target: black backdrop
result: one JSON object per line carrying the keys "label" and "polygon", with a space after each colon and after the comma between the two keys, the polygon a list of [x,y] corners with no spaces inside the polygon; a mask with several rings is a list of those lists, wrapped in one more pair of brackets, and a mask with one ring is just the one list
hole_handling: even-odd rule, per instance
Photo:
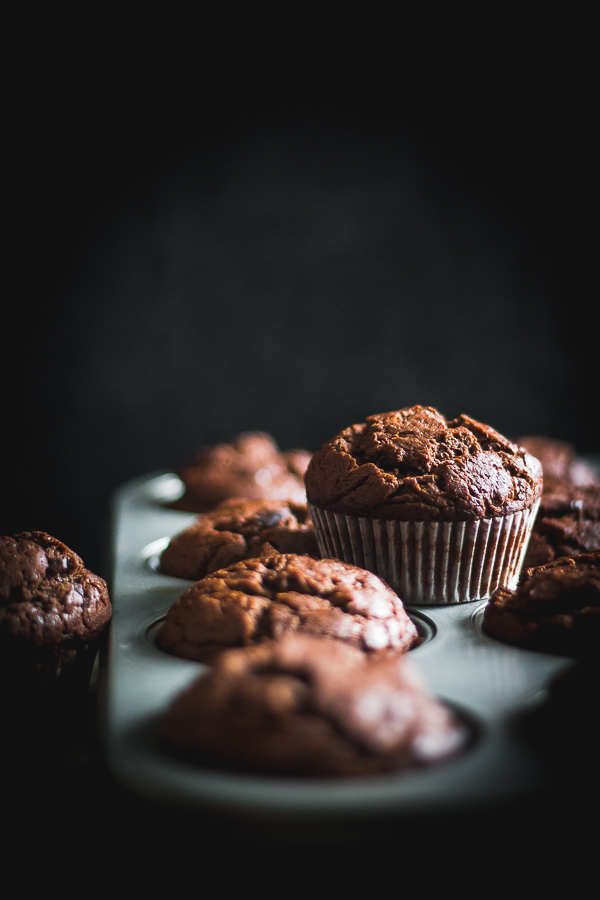
{"label": "black backdrop", "polygon": [[561,51],[532,32],[510,46],[482,44],[468,60],[452,48],[403,64],[395,57],[347,53],[333,61],[296,52],[284,70],[285,47],[275,57],[229,52],[205,60],[126,43],[92,51],[87,45],[30,55],[12,82],[9,136],[8,292],[3,320],[5,421],[2,532],[47,529],[79,552],[92,570],[105,575],[109,501],[114,488],[133,475],[180,466],[202,445],[254,428],[270,431],[282,447],[317,447],[341,428],[372,414],[416,403],[434,405],[449,417],[465,412],[509,434],[544,433],[571,440],[582,453],[599,451],[595,334],[588,311],[593,291],[590,231],[592,160],[586,55],[564,38]]}
{"label": "black backdrop", "polygon": [[[423,21],[415,26],[409,6],[399,7],[400,23],[378,8],[361,8],[348,35],[349,6],[333,22],[306,6],[272,9],[223,7],[223,21],[216,28],[204,6],[189,12],[141,9],[127,22],[124,8],[24,7],[17,27],[4,14],[7,73],[4,81],[5,283],[2,322],[1,534],[43,528],[68,543],[97,574],[107,575],[108,510],[112,491],[129,477],[181,464],[203,443],[226,439],[243,428],[265,428],[284,446],[316,447],[338,429],[369,414],[415,403],[433,404],[450,417],[464,411],[511,435],[529,431],[567,438],[582,452],[599,452],[595,247],[595,33],[579,9],[535,10],[532,22],[510,8],[460,9],[423,7]],[[15,770],[20,819],[7,815],[19,847],[52,853],[52,872],[74,823],[93,854],[70,853],[69,874],[80,861],[97,881],[116,872],[112,859],[154,884],[164,859],[171,889],[175,872],[148,806],[137,810],[98,774],[96,738],[74,738],[75,750],[85,744],[83,763],[72,765],[71,728],[58,739],[62,719]],[[443,827],[432,841],[432,822],[389,830],[392,852],[371,857],[408,877],[409,867],[440,883],[460,865],[462,881],[484,866],[514,883],[511,848],[520,846],[519,866],[531,859],[538,887],[549,847],[559,833],[563,857],[585,872],[587,817],[569,814],[568,835],[551,799],[537,817],[525,809]],[[173,829],[177,868],[211,859],[216,844],[235,846],[236,861],[250,841],[208,819],[199,845],[197,820],[188,834]],[[339,884],[349,847],[365,862],[362,837],[330,855]],[[275,852],[260,850],[266,878],[284,850],[280,841]],[[294,845],[294,878],[310,871],[317,834],[299,869]],[[559,862],[548,867],[554,885]],[[507,866],[492,864],[500,851]]]}

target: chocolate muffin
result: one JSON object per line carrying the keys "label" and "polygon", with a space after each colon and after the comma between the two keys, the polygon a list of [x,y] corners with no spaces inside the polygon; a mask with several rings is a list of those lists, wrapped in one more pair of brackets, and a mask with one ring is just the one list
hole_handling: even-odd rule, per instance
{"label": "chocolate muffin", "polygon": [[73,663],[79,653],[98,637],[111,617],[111,605],[105,581],[85,568],[81,558],[60,541],[44,532],[34,531],[11,536],[0,536],[0,664],[4,677],[11,675],[18,679],[35,672],[55,678],[64,666]]}
{"label": "chocolate muffin", "polygon": [[517,443],[540,461],[543,470],[544,484],[551,479],[559,479],[578,486],[595,485],[600,484],[600,480],[594,467],[578,456],[574,446],[568,442],[555,439],[541,435],[526,435],[518,439]]}
{"label": "chocolate muffin", "polygon": [[590,714],[597,706],[600,693],[600,661],[596,655],[589,659],[573,661],[569,667],[561,671],[549,683],[545,699],[538,705],[524,711],[516,723],[520,739],[528,743],[545,766],[547,781],[551,787],[553,803],[557,800],[557,791],[567,792],[571,800],[579,794],[588,803],[594,792],[597,797],[600,787],[597,771],[597,762],[600,751],[600,734],[596,715]]}
{"label": "chocolate muffin", "polygon": [[561,478],[551,477],[544,479],[544,486],[539,509],[523,564],[524,568],[542,565],[562,556],[575,556],[600,550],[600,485],[589,484],[585,486],[580,486]]}
{"label": "chocolate muffin", "polygon": [[281,452],[272,437],[262,432],[246,432],[235,436],[231,442],[202,448],[195,457],[177,473],[185,485],[184,495],[172,504],[175,508],[193,512],[207,512],[228,498],[289,500],[296,503],[306,503],[303,477],[310,458],[310,452],[298,449]]}
{"label": "chocolate muffin", "polygon": [[378,573],[409,603],[434,603],[461,602],[488,597],[498,585],[516,582],[542,488],[542,473],[539,461],[493,429],[464,415],[450,421],[431,407],[416,406],[366,418],[366,422],[346,428],[312,456],[305,478],[309,509],[322,556],[335,556]]}
{"label": "chocolate muffin", "polygon": [[483,619],[483,630],[489,635],[504,642],[531,649],[580,658],[596,658],[600,649],[600,551],[589,554],[582,554],[575,558],[564,556],[545,565],[524,570],[515,591],[502,587],[497,590],[486,607]]}
{"label": "chocolate muffin", "polygon": [[157,641],[160,648],[175,655],[198,661],[210,661],[225,648],[260,643],[269,639],[281,640],[289,631],[321,635],[352,644],[369,652],[384,651],[403,652],[420,642],[417,630],[396,594],[378,578],[371,573],[336,560],[279,553],[266,544],[259,558],[246,559],[213,573],[198,581],[177,600],[169,610],[159,632]]}
{"label": "chocolate muffin", "polygon": [[220,656],[211,672],[200,677],[172,703],[162,723],[161,735],[165,749],[195,763],[264,774],[296,776],[366,776],[435,764],[454,755],[466,746],[468,731],[444,705],[428,695],[405,659],[396,656],[371,656],[336,640],[292,633],[279,642],[270,641],[259,646],[228,651]]}
{"label": "chocolate muffin", "polygon": [[318,547],[306,505],[274,500],[228,500],[219,505],[215,510],[202,515],[189,527],[173,537],[161,555],[159,567],[162,573],[197,581],[210,573],[243,559],[259,556],[264,543],[268,543],[280,552],[319,556]]}

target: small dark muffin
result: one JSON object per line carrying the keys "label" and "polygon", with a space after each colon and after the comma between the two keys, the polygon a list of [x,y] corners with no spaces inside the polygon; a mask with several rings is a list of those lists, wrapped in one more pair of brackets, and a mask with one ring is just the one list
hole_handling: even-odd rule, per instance
{"label": "small dark muffin", "polygon": [[540,435],[527,435],[519,438],[516,442],[541,462],[545,484],[550,479],[560,479],[580,486],[600,484],[600,480],[594,467],[579,457],[573,445],[567,442]]}
{"label": "small dark muffin", "polygon": [[36,672],[55,677],[65,665],[72,664],[78,653],[98,637],[111,617],[111,605],[105,581],[85,568],[81,558],[60,541],[44,532],[34,531],[11,536],[0,536],[0,665],[4,673],[14,674],[18,678]]}
{"label": "small dark muffin", "polygon": [[543,565],[562,556],[571,556],[600,550],[600,480],[594,468],[576,455],[575,449],[571,444],[542,436],[524,436],[519,441],[541,461],[544,481],[540,505],[523,564],[523,569]]}
{"label": "small dark muffin", "polygon": [[554,802],[559,789],[573,798],[577,796],[577,791],[582,788],[587,803],[593,790],[597,797],[600,787],[597,762],[600,751],[600,730],[598,726],[598,716],[592,713],[597,707],[600,694],[600,659],[594,658],[576,661],[552,679],[548,687],[546,698],[539,706],[524,712],[518,725],[520,736],[530,744],[546,767],[548,782]]}
{"label": "small dark muffin", "polygon": [[306,503],[303,477],[311,455],[307,450],[297,449],[281,452],[271,436],[262,432],[246,432],[235,436],[231,442],[202,448],[195,457],[177,473],[185,485],[185,494],[171,505],[176,508],[187,511],[203,513],[212,509],[225,500],[229,498],[290,500],[297,503]]}
{"label": "small dark muffin", "polygon": [[269,639],[279,640],[292,631],[322,635],[353,644],[366,650],[403,652],[420,642],[417,630],[397,595],[377,577],[369,572],[333,559],[315,559],[309,556],[277,553],[268,543],[259,558],[246,559],[213,573],[198,581],[177,600],[169,610],[158,635],[159,648],[178,656],[199,661],[209,661],[225,648],[254,644]]}
{"label": "small dark muffin", "polygon": [[502,587],[497,590],[486,607],[483,620],[483,629],[487,634],[504,642],[519,646],[582,659],[597,656],[600,648],[600,551],[575,557],[562,557],[545,565],[524,570],[514,591]]}
{"label": "small dark muffin", "polygon": [[170,707],[161,726],[164,748],[190,761],[219,768],[288,776],[365,776],[436,764],[464,749],[469,733],[446,707],[427,694],[406,660],[400,657],[368,655],[351,646],[324,638],[298,634],[286,636],[283,640],[222,653],[211,672],[198,678]]}
{"label": "small dark muffin", "polygon": [[562,556],[575,556],[600,550],[600,485],[589,484],[584,486],[577,485],[563,479],[550,476],[544,479],[544,488],[539,509],[523,564],[524,568],[542,565]]}
{"label": "small dark muffin", "polygon": [[173,537],[160,557],[160,571],[167,574],[196,581],[210,573],[244,559],[259,556],[263,545],[269,542],[278,552],[304,554],[318,557],[319,553],[313,527],[309,519],[306,505],[276,500],[232,500],[224,502],[211,512],[202,515],[189,527]]}

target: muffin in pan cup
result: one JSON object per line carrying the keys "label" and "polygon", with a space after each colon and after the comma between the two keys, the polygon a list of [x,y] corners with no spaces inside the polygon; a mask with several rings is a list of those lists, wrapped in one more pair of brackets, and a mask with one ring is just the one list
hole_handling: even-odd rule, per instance
{"label": "muffin in pan cup", "polygon": [[178,510],[202,513],[212,510],[222,502],[231,498],[253,500],[288,500],[301,504],[306,502],[303,477],[311,455],[308,450],[300,449],[281,451],[272,436],[264,432],[256,431],[237,434],[230,442],[202,447],[195,456],[177,472],[185,488],[183,495],[170,506]]}
{"label": "muffin in pan cup", "polygon": [[584,553],[591,553],[600,550],[600,485],[589,484],[580,486],[551,476],[544,478],[544,486],[538,512],[525,558],[523,564],[523,568],[540,566],[562,556],[574,557]]}
{"label": "muffin in pan cup", "polygon": [[551,482],[556,481],[582,487],[591,485],[600,486],[600,480],[594,466],[578,455],[573,445],[568,442],[543,435],[525,435],[515,439],[517,443],[538,459],[542,465],[544,480],[544,494],[548,489]]}
{"label": "muffin in pan cup", "polygon": [[289,633],[281,640],[228,650],[220,656],[210,672],[199,677],[172,702],[161,723],[161,741],[166,751],[191,763],[267,775],[310,777],[367,777],[439,764],[466,750],[472,736],[468,728],[447,705],[432,696],[404,656],[368,655],[358,648],[323,636]]}
{"label": "muffin in pan cup", "polygon": [[407,605],[439,605],[487,599],[500,585],[513,587],[518,579],[542,491],[542,466],[536,458],[492,428],[464,415],[449,421],[432,407],[416,406],[368,417],[365,423],[348,426],[313,455],[305,476],[308,505],[322,556],[337,558],[372,571],[388,583]]}
{"label": "muffin in pan cup", "polygon": [[561,557],[541,566],[523,569],[515,590],[502,587],[496,591],[486,606],[483,619],[483,630],[489,635],[503,642],[528,649],[569,656],[592,663],[597,663],[600,644],[600,550],[592,553],[582,553],[574,557]]}
{"label": "muffin in pan cup", "polygon": [[250,500],[230,499],[223,502],[211,512],[199,515],[194,523],[173,537],[161,555],[159,569],[165,574],[196,581],[215,571],[227,567],[240,560],[260,556],[263,545],[267,543],[280,552],[318,556],[318,547],[306,505],[283,500]]}
{"label": "muffin in pan cup", "polygon": [[417,629],[395,592],[372,573],[335,559],[318,559],[305,555],[278,552],[268,543],[262,546],[260,556],[241,560],[202,578],[180,596],[168,611],[157,638],[157,645],[164,651],[183,658],[210,663],[223,651],[232,647],[256,644],[269,640],[281,640],[290,632],[321,635],[360,647],[364,652],[401,654],[422,642]]}

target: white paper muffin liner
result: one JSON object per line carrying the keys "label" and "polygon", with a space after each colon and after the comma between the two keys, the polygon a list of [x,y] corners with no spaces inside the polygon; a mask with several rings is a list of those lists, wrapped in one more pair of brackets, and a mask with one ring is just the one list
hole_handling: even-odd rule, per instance
{"label": "white paper muffin liner", "polygon": [[399,521],[356,517],[327,511],[308,504],[321,555],[324,559],[333,557],[368,570],[378,575],[409,605],[439,605],[485,600],[501,585],[514,589],[516,585],[539,505],[539,499],[532,507],[510,515],[472,521],[436,522]]}

